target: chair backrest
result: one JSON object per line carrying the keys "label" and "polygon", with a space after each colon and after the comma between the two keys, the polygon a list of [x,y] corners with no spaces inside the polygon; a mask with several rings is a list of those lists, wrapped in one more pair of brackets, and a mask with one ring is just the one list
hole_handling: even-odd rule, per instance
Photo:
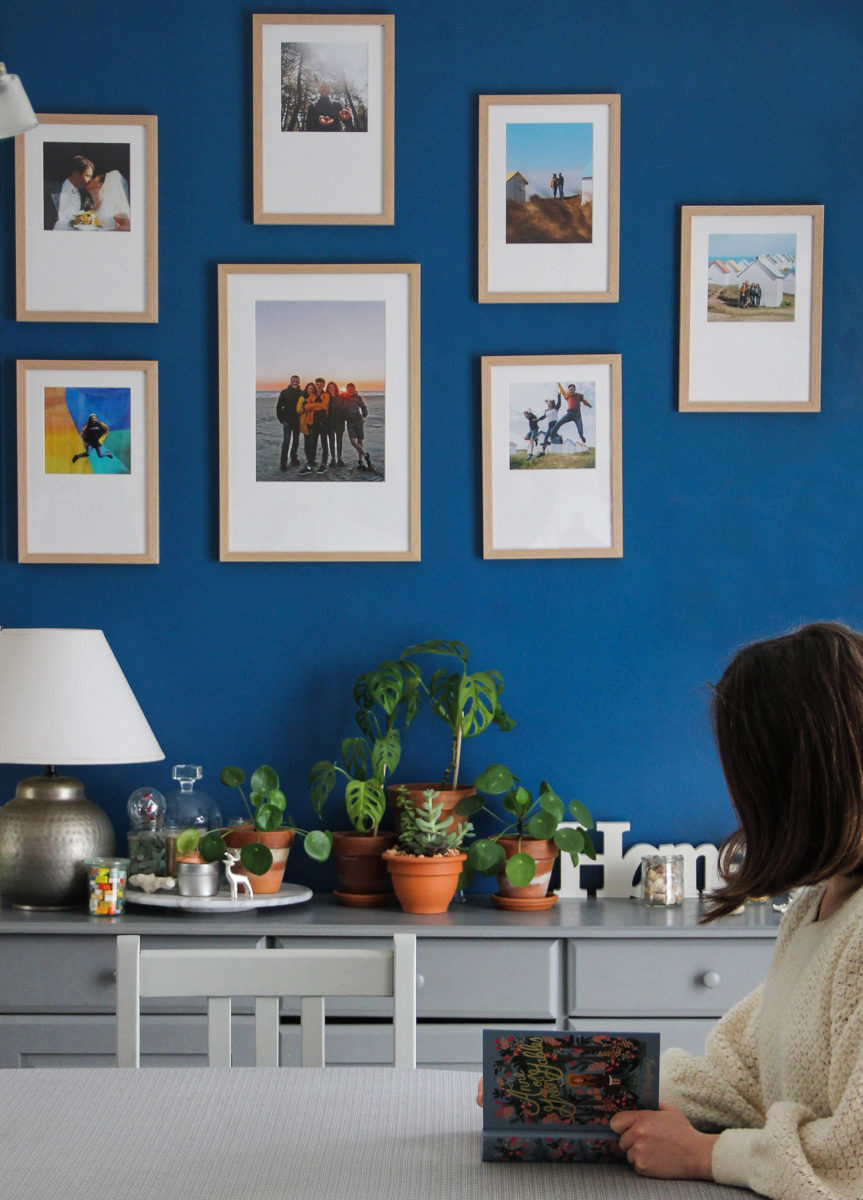
{"label": "chair backrest", "polygon": [[394,1066],[416,1067],[416,938],[413,934],[394,933],[391,949],[142,949],[138,935],[119,935],[116,940],[116,1065],[136,1068],[140,1063],[140,1002],[142,998],[207,996],[209,1066],[231,1066],[231,997],[255,997],[255,1059],[258,1066],[279,1066],[279,1000],[284,996],[301,998],[301,1066],[324,1066],[324,1014],[326,996],[381,996],[393,998]]}

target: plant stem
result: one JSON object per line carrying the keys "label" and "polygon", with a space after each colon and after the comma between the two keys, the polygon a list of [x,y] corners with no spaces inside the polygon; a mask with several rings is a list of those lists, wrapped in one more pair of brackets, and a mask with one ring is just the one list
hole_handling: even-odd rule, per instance
{"label": "plant stem", "polygon": [[452,767],[453,768],[451,785],[454,790],[458,787],[458,782],[460,763],[460,759],[462,740],[462,730],[460,721],[458,727],[456,734],[454,744]]}

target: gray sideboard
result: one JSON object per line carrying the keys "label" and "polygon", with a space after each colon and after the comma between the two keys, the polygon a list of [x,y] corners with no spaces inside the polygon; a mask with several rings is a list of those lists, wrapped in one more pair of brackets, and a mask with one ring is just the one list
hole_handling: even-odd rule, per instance
{"label": "gray sideboard", "polygon": [[[705,927],[698,925],[699,903],[691,899],[678,909],[647,908],[633,900],[562,899],[546,913],[499,912],[488,897],[472,897],[439,916],[410,916],[397,909],[349,909],[322,895],[303,905],[223,914],[198,914],[129,905],[121,918],[91,918],[84,912],[31,914],[0,902],[0,1067],[113,1065],[114,943],[118,932],[138,933],[150,945],[163,947],[337,945],[375,944],[402,928],[418,935],[418,1060],[421,1065],[479,1070],[482,1028],[501,1026],[660,1031],[663,1046],[680,1045],[699,1053],[708,1029],[728,1007],[757,985],[767,971],[779,918],[769,905],[747,905],[744,913]],[[386,1063],[391,1057],[391,1030],[384,1001],[345,1000],[328,1004],[327,1055],[331,1064]],[[148,1005],[142,1025],[142,1064],[204,1063],[206,1038],[201,1005],[162,1001]],[[282,1019],[282,1061],[286,1066],[298,1063],[297,1006],[285,998]],[[251,1062],[251,1020],[238,1009],[234,1050],[237,1063]]]}

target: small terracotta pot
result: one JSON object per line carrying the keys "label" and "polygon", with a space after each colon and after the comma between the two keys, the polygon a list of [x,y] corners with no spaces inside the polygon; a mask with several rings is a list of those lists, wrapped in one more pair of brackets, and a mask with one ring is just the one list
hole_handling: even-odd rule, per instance
{"label": "small terracotta pot", "polygon": [[374,835],[361,834],[355,831],[333,832],[332,858],[339,882],[338,902],[351,906],[372,906],[375,901],[383,905],[392,901],[392,889],[389,875],[381,854],[395,844],[396,833],[385,832]]}
{"label": "small terracotta pot", "polygon": [[253,894],[272,894],[278,892],[282,884],[289,852],[295,836],[295,830],[284,828],[267,832],[256,831],[251,824],[231,828],[224,836],[225,843],[229,848],[238,849],[251,842],[259,842],[268,847],[273,855],[273,865],[264,875],[256,875],[245,869],[240,862],[235,869],[247,877],[251,884]]}
{"label": "small terracotta pot", "polygon": [[427,857],[418,857],[386,851],[383,858],[390,873],[396,896],[403,910],[408,913],[423,914],[442,913],[446,911],[455,893],[463,864],[467,857],[465,853]]}
{"label": "small terracotta pot", "polygon": [[501,895],[515,898],[536,899],[546,895],[549,887],[554,861],[559,854],[559,847],[551,840],[541,840],[524,837],[519,841],[518,837],[505,836],[498,839],[508,859],[518,852],[526,853],[535,859],[537,865],[534,879],[530,884],[519,887],[513,885],[503,871],[497,875],[498,888]]}
{"label": "small terracotta pot", "polygon": [[[460,801],[475,794],[476,789],[472,786],[453,788],[441,788],[431,783],[411,783],[404,786],[412,803],[418,809],[425,800],[424,792],[430,789],[439,792],[433,803],[442,803],[442,815],[452,815],[453,823],[450,829],[454,831],[462,827],[467,818],[458,814],[453,811]],[[399,786],[391,785],[386,788],[388,806],[397,809],[400,790]]]}

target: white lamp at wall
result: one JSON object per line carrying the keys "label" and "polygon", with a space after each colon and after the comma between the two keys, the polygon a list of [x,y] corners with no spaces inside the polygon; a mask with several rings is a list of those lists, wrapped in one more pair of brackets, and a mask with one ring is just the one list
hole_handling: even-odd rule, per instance
{"label": "white lamp at wall", "polygon": [[14,136],[36,126],[38,121],[18,76],[7,73],[5,64],[0,61],[0,138]]}
{"label": "white lamp at wall", "polygon": [[74,765],[149,762],[165,758],[101,630],[69,629],[0,629],[0,763],[49,764],[42,775],[20,780],[15,797],[0,810],[0,893],[19,908],[71,908],[84,902],[88,890],[84,859],[114,853],[114,834],[108,815],[85,796],[81,780],[57,773],[54,764]]}

